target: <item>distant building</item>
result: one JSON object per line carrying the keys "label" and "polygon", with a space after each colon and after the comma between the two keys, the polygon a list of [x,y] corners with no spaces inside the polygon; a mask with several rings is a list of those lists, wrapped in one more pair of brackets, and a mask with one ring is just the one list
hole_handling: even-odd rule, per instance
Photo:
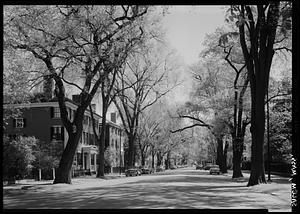
{"label": "distant building", "polygon": [[[68,134],[62,123],[58,101],[55,99],[50,99],[50,101],[21,104],[12,104],[2,105],[5,107],[16,107],[14,108],[22,107],[22,115],[17,118],[10,118],[7,125],[5,126],[4,133],[13,138],[19,135],[24,136],[34,136],[40,140],[48,144],[56,144],[56,149],[52,151],[53,155],[61,156],[62,152],[66,145],[68,138]],[[99,163],[97,159],[98,152],[98,148],[94,134],[92,125],[91,114],[90,110],[86,110],[84,115],[82,136],[78,145],[76,154],[74,158],[73,169],[96,173]],[[107,121],[106,140],[106,147],[110,146],[115,153],[115,160],[112,167],[117,167],[124,166],[124,157],[123,146],[125,138],[122,127],[110,121]],[[68,117],[73,120],[75,111],[77,108],[76,96],[73,96],[73,100],[69,99],[66,99],[66,105],[68,113]],[[93,107],[94,117],[97,129],[96,130],[98,135],[101,128],[101,116],[94,112],[96,106],[94,103]],[[113,116],[113,120],[115,121],[115,116]]]}

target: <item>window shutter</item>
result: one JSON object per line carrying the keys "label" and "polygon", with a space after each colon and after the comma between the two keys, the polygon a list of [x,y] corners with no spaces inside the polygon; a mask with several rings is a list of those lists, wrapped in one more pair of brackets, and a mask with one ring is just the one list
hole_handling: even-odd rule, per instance
{"label": "window shutter", "polygon": [[54,118],[54,107],[50,107],[50,117],[53,118]]}
{"label": "window shutter", "polygon": [[16,120],[17,119],[13,118],[13,127],[16,128]]}
{"label": "window shutter", "polygon": [[50,132],[50,140],[53,140],[54,128],[55,127],[51,127]]}
{"label": "window shutter", "polygon": [[26,118],[23,118],[23,128],[27,127],[26,126]]}
{"label": "window shutter", "polygon": [[64,141],[64,127],[61,127],[61,140]]}

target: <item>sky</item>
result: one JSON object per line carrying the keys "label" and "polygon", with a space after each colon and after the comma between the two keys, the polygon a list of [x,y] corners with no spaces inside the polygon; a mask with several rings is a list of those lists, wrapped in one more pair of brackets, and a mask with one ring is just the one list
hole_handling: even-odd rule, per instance
{"label": "sky", "polygon": [[186,6],[182,5],[180,6],[172,6],[169,8],[169,12],[164,18],[163,22],[165,27],[167,31],[166,35],[167,39],[173,47],[177,49],[178,53],[182,56],[186,64],[190,64],[196,62],[199,54],[202,48],[202,43],[206,33],[214,32],[217,27],[224,25],[224,9],[221,8],[224,6],[211,6],[207,5],[199,6]]}
{"label": "sky", "polygon": [[171,103],[175,103],[182,104],[190,99],[189,94],[192,89],[192,78],[188,72],[188,66],[198,61],[199,57],[198,57],[203,47],[202,44],[206,34],[214,32],[217,27],[224,25],[224,9],[220,6],[211,6],[207,5],[199,6],[187,6],[181,5],[179,6],[171,6],[168,11],[168,13],[163,19],[163,25],[166,31],[166,39],[170,46],[176,49],[184,64],[181,70],[181,75],[183,84],[178,87],[168,94],[167,96]]}
{"label": "sky", "polygon": [[[169,101],[183,103],[189,100],[189,94],[192,89],[192,79],[188,71],[188,66],[199,61],[199,55],[203,47],[202,44],[206,34],[214,32],[217,27],[221,27],[225,25],[225,7],[218,5],[209,5],[189,6],[179,5],[177,6],[171,6],[168,11],[167,15],[163,19],[163,25],[166,30],[166,39],[171,46],[176,49],[178,54],[182,57],[182,60],[185,65],[185,69],[182,69],[183,74],[182,75],[184,83],[179,87],[176,88],[169,96]],[[279,61],[273,63],[270,75],[276,79],[282,78],[283,74],[287,72],[289,67],[291,72],[291,61],[289,61],[282,63],[284,61]],[[277,61],[276,59],[278,54],[277,54],[272,61]]]}

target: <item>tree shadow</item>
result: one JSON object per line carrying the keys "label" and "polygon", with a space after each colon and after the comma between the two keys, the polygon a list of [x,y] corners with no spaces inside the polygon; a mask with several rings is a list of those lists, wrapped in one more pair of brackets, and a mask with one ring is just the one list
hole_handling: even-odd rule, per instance
{"label": "tree shadow", "polygon": [[[288,209],[290,205],[283,202],[273,201],[271,205],[267,199],[258,201],[257,198],[260,193],[252,192],[243,184],[232,182],[230,177],[218,176],[207,176],[199,177],[192,173],[188,175],[160,176],[156,178],[146,179],[126,182],[120,185],[96,187],[90,187],[82,189],[70,190],[65,192],[61,191],[54,192],[48,191],[37,192],[31,191],[16,197],[6,196],[4,208],[35,208],[50,209],[55,208],[70,209],[120,209],[143,208],[150,208],[154,209],[161,208],[191,209],[222,208],[261,208],[259,209],[273,208]],[[268,195],[263,197],[272,197]]]}

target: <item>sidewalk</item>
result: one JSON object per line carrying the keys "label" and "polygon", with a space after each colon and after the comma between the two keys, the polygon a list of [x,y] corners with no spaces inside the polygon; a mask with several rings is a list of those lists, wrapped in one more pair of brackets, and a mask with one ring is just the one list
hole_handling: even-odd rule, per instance
{"label": "sidewalk", "polygon": [[[5,192],[13,190],[25,190],[33,187],[35,186],[52,185],[54,180],[45,180],[37,181],[33,179],[25,179],[23,180],[17,180],[16,183],[11,185],[3,184],[3,192]],[[110,173],[105,175],[105,178],[100,178],[96,179],[96,175],[87,176],[83,176],[72,178],[72,183],[75,184],[86,182],[88,180],[94,180],[98,182],[101,181],[111,180],[113,179],[124,178],[125,176],[125,174],[114,173]]]}

